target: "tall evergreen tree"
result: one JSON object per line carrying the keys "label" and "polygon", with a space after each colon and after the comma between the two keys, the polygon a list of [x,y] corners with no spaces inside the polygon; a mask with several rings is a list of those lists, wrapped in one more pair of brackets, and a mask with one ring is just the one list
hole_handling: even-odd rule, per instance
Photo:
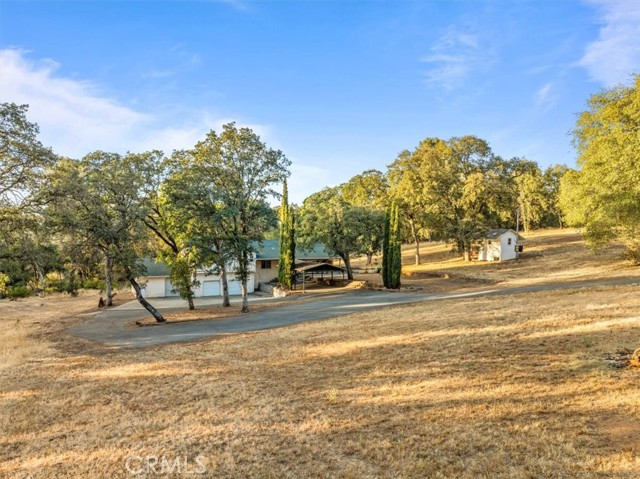
{"label": "tall evergreen tree", "polygon": [[383,263],[382,269],[383,283],[386,288],[397,289],[400,287],[401,268],[402,267],[401,254],[401,236],[399,218],[399,210],[398,205],[394,202],[387,213],[384,228]]}
{"label": "tall evergreen tree", "polygon": [[283,188],[282,201],[280,211],[280,227],[279,260],[278,279],[280,284],[288,288],[292,288],[292,275],[295,260],[294,225],[293,212],[288,202],[288,192],[287,183],[285,179]]}
{"label": "tall evergreen tree", "polygon": [[388,288],[389,284],[390,257],[389,255],[390,223],[391,213],[390,215],[390,208],[385,214],[385,218],[383,234],[383,241],[382,264],[382,269],[381,273],[382,275],[383,285]]}

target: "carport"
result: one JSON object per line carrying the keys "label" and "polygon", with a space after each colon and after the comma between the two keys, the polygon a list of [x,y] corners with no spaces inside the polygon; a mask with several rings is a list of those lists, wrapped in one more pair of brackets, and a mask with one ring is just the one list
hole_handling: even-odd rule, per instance
{"label": "carport", "polygon": [[314,263],[296,267],[295,270],[296,275],[302,275],[303,292],[304,290],[305,281],[309,276],[313,279],[320,278],[320,280],[324,280],[326,275],[327,279],[334,280],[334,275],[340,274],[343,281],[347,272],[345,268],[326,263]]}

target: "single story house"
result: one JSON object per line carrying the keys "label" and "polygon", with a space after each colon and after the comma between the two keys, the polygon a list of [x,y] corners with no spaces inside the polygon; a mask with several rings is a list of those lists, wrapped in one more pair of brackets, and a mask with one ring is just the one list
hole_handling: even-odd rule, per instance
{"label": "single story house", "polygon": [[[252,293],[259,288],[259,284],[271,282],[278,277],[279,240],[266,240],[260,245],[256,245],[257,250],[250,265],[250,275],[247,284],[248,293]],[[143,262],[147,273],[137,280],[143,286],[142,290],[143,296],[147,298],[170,297],[179,297],[178,293],[174,291],[174,287],[169,277],[169,269],[165,264],[156,262],[148,258]],[[201,268],[196,271],[196,279],[200,284],[194,291],[194,297],[201,297],[222,296],[221,276]],[[296,247],[296,265],[300,262],[329,262],[333,259],[327,252],[322,244],[318,243],[311,250],[305,251]],[[227,281],[230,295],[241,295],[241,283],[235,276],[232,265],[227,273]]]}
{"label": "single story house", "polygon": [[[257,289],[260,283],[268,283],[274,280],[278,277],[279,258],[279,240],[265,240],[259,248],[255,259],[256,263],[255,286]],[[295,257],[296,267],[312,263],[326,263],[331,262],[334,258],[326,250],[322,243],[315,243],[310,250],[304,250],[296,246]]]}
{"label": "single story house", "polygon": [[488,231],[484,239],[478,243],[478,261],[504,261],[517,259],[522,251],[524,238],[511,229],[493,229]]}

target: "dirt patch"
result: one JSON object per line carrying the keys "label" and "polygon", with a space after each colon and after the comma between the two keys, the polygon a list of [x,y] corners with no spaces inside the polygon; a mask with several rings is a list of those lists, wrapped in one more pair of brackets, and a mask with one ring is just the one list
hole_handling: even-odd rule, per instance
{"label": "dirt patch", "polygon": [[640,452],[640,421],[633,418],[616,416],[618,417],[607,418],[596,423],[596,432],[603,436],[606,443],[606,447],[616,451],[623,451],[635,453]]}
{"label": "dirt patch", "polygon": [[[637,359],[634,359],[635,356],[633,351],[627,348],[622,348],[612,353],[608,353],[604,356],[604,360],[607,364],[613,368],[618,369],[626,368],[630,366],[636,366]],[[635,352],[640,354],[640,348]]]}

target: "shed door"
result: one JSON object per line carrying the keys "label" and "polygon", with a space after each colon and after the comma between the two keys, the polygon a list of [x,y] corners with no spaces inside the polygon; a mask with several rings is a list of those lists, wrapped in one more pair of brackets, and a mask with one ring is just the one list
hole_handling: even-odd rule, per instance
{"label": "shed door", "polygon": [[203,281],[203,296],[220,296],[221,294],[220,282],[216,280],[217,281]]}
{"label": "shed door", "polygon": [[173,292],[174,287],[169,278],[165,278],[165,297],[179,297],[179,293],[177,291]]}

